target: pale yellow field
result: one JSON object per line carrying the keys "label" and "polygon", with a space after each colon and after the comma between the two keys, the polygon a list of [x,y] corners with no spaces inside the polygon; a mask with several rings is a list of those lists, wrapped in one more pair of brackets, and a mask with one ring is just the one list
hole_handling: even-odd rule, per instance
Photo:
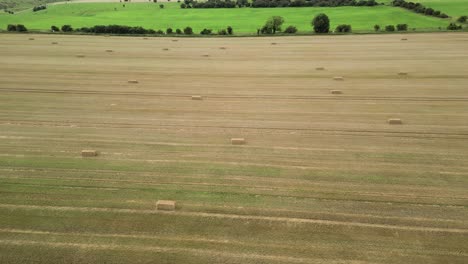
{"label": "pale yellow field", "polygon": [[[0,263],[468,263],[468,71],[467,34],[455,34],[373,35],[260,38],[147,38],[0,34]],[[155,211],[156,200],[177,200],[176,212]],[[101,154],[94,158],[81,158],[82,149],[96,149]],[[230,140],[237,137],[246,138],[247,145],[232,146]],[[403,125],[388,125],[388,118],[401,118]],[[204,100],[191,100],[192,95],[200,95]],[[331,94],[331,90],[341,90],[343,94]],[[332,80],[339,75],[344,81]]]}

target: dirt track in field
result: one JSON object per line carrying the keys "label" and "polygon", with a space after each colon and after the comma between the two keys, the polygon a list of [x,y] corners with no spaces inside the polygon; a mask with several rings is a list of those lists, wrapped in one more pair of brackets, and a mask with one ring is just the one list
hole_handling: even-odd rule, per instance
{"label": "dirt track in field", "polygon": [[[47,255],[58,258],[37,263],[66,261],[76,256],[84,257],[83,264],[110,261],[110,256],[119,253],[121,263],[135,260],[135,252],[160,252],[153,255],[138,254],[140,262],[245,263],[392,263],[409,261],[416,263],[467,263],[468,186],[468,89],[468,34],[407,34],[262,38],[162,38],[42,35],[3,35],[0,39],[1,72],[0,81],[0,244],[10,249],[2,260],[6,263],[28,262],[25,249],[34,256]],[[178,206],[175,213],[156,212],[153,207],[158,199],[177,200]],[[82,149],[97,149],[101,155],[90,159],[79,156]],[[244,136],[247,146],[233,146],[229,140]],[[403,125],[388,125],[389,118],[402,118]],[[203,100],[192,100],[193,95],[201,95]],[[331,90],[341,90],[344,94],[331,94]],[[58,254],[49,254],[47,250],[60,250]],[[342,75],[343,81],[333,80]]]}

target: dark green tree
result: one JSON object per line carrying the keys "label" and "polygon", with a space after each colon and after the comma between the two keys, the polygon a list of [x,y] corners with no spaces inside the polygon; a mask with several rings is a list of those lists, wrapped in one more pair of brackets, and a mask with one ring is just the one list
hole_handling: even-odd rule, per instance
{"label": "dark green tree", "polygon": [[312,24],[315,33],[328,33],[329,31],[330,25],[330,21],[327,15],[322,13],[320,14],[319,14],[312,20]]}

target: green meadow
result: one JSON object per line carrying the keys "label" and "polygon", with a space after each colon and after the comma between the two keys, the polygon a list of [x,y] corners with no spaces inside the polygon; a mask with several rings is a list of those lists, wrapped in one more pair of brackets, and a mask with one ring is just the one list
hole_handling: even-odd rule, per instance
{"label": "green meadow", "polygon": [[309,32],[312,30],[310,23],[313,17],[319,13],[325,13],[331,18],[331,29],[340,24],[351,24],[354,32],[361,32],[372,31],[375,24],[383,26],[391,24],[408,24],[410,29],[414,28],[419,31],[425,31],[436,30],[440,27],[445,28],[451,20],[446,20],[417,14],[403,9],[386,6],[368,7],[303,8],[246,8],[224,9],[181,9],[178,3],[165,3],[162,9],[155,3],[135,3],[123,5],[119,3],[82,3],[78,4],[68,4],[50,5],[47,10],[35,12],[28,10],[12,15],[4,13],[0,13],[0,28],[5,29],[8,24],[23,24],[30,30],[49,30],[52,25],[60,26],[66,24],[71,24],[74,28],[113,24],[133,26],[140,26],[151,29],[183,28],[190,25],[196,34],[204,28],[209,28],[215,31],[230,26],[234,27],[234,33],[255,34],[270,16],[282,16],[285,20],[284,27],[295,25],[301,33]]}

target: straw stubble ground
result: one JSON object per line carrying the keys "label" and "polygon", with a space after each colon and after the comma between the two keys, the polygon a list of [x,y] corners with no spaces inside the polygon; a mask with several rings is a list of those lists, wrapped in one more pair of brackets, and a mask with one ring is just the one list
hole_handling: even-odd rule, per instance
{"label": "straw stubble ground", "polygon": [[[400,35],[233,39],[193,39],[96,37],[37,35],[32,42],[25,35],[4,35],[0,40],[2,62],[0,80],[0,263],[7,263],[131,263],[465,263],[468,259],[468,170],[467,161],[468,118],[466,34],[404,35],[409,40],[402,43]],[[177,200],[177,212],[155,211],[156,200]],[[82,149],[98,150],[99,157],[81,158]],[[230,139],[246,138],[247,145],[232,146]],[[402,118],[404,125],[392,126],[386,122],[391,118]],[[192,100],[191,95],[204,96],[202,101]],[[343,76],[344,82],[335,82],[333,76]],[[342,90],[344,94],[332,95],[330,90]],[[399,76],[397,72],[408,72],[408,76]]]}

